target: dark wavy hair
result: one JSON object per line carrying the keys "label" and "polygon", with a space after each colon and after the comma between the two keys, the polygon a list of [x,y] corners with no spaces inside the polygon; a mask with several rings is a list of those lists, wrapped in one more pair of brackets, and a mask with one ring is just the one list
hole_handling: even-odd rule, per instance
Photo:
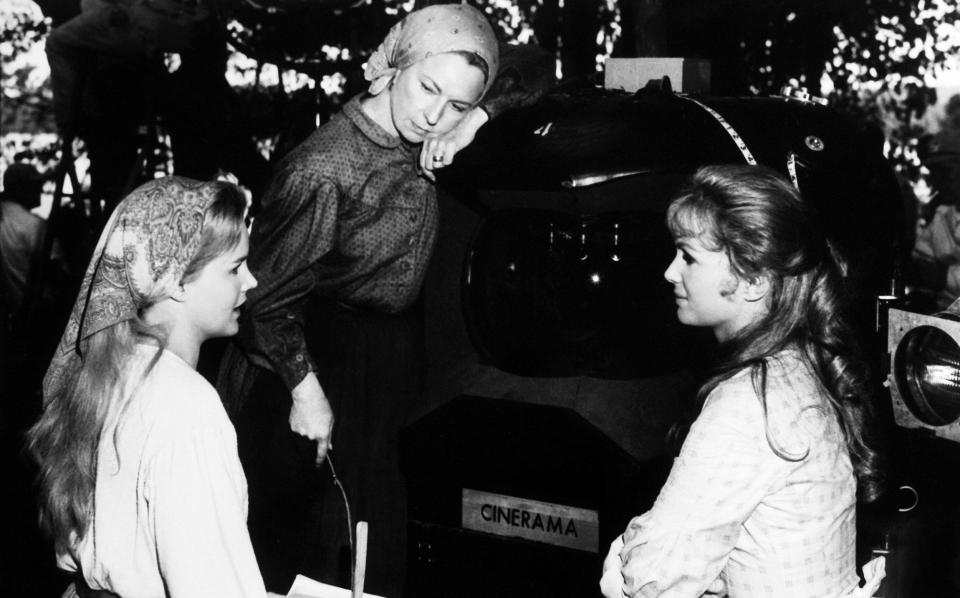
{"label": "dark wavy hair", "polygon": [[[695,236],[709,249],[726,252],[734,275],[747,281],[764,275],[770,281],[769,308],[765,315],[722,344],[720,363],[697,394],[700,405],[717,385],[748,368],[766,415],[766,381],[768,361],[785,349],[796,349],[825,390],[825,397],[840,424],[857,478],[861,500],[872,501],[880,495],[882,477],[874,444],[873,389],[869,369],[861,355],[854,331],[845,317],[849,297],[845,287],[846,264],[834,253],[817,212],[783,176],[763,166],[709,166],[700,168],[669,205],[666,224],[675,238]],[[797,459],[779,449],[767,435],[772,449],[784,459]]]}
{"label": "dark wavy hair", "polygon": [[[38,479],[41,527],[51,538],[58,553],[70,552],[75,541],[84,538],[93,515],[99,446],[107,423],[122,416],[138,386],[122,397],[120,392],[131,375],[138,375],[140,383],[146,378],[159,359],[165,344],[163,331],[145,325],[141,317],[147,305],[141,307],[138,316],[106,328],[81,341],[82,365],[60,394],[44,397],[44,409],[39,419],[27,433],[27,450],[38,465]],[[211,260],[235,247],[240,240],[245,226],[246,199],[233,184],[217,183],[220,187],[212,203],[205,211],[200,246],[185,271],[181,283],[191,282]],[[131,358],[138,344],[145,341],[158,345],[157,351],[142,372],[130,372]]]}

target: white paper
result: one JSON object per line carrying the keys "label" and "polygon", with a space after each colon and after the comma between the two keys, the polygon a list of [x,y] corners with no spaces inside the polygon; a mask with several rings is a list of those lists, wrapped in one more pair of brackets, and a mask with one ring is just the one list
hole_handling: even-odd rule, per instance
{"label": "white paper", "polygon": [[[287,598],[352,598],[352,591],[339,587],[322,583],[302,575],[297,575],[290,589],[287,594]],[[364,598],[384,598],[379,596],[367,593],[363,593]]]}

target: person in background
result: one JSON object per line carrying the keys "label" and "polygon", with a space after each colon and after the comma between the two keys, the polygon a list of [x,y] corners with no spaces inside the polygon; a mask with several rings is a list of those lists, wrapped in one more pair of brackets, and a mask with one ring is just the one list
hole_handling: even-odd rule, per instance
{"label": "person in background", "polygon": [[923,208],[923,217],[918,219],[912,257],[908,272],[908,281],[934,295],[934,309],[944,309],[960,296],[960,94],[949,98],[940,130],[930,139],[924,161],[929,173],[927,180],[930,190],[929,200]]}
{"label": "person in background", "polygon": [[722,347],[716,369],[697,394],[702,406],[653,508],[631,521],[622,535],[616,538],[605,561],[601,589],[606,597],[729,595],[735,598],[872,596],[884,574],[882,559],[865,568],[869,583],[860,589],[856,566],[856,507],[858,490],[863,500],[873,500],[880,492],[879,458],[871,442],[871,395],[867,372],[853,342],[853,333],[843,316],[843,273],[816,215],[786,178],[770,170],[755,166],[712,166],[700,168],[667,209],[667,225],[676,243],[676,256],[664,274],[676,297],[678,319],[684,324],[710,328]]}
{"label": "person in background", "polygon": [[19,312],[31,271],[42,257],[46,222],[31,211],[40,206],[43,185],[46,178],[31,164],[16,162],[7,167],[3,177],[3,192],[0,196],[0,278],[0,291],[9,314],[13,315]]}
{"label": "person in background", "polygon": [[3,414],[11,425],[25,427],[35,418],[39,402],[39,382],[62,330],[76,285],[66,252],[69,246],[62,243],[57,229],[50,230],[48,222],[33,212],[40,206],[43,186],[48,177],[26,161],[9,164],[4,173],[4,188],[0,198],[0,386],[13,393],[16,386],[23,389],[37,401],[14,401],[4,406],[10,410]]}
{"label": "person in background", "polygon": [[[175,173],[182,176],[205,179],[214,177],[233,148],[225,141],[227,133],[224,117],[229,90],[224,76],[227,54],[224,26],[237,3],[230,0],[79,0],[79,13],[54,26],[46,40],[45,49],[49,65],[53,112],[60,136],[65,140],[78,136],[84,139],[90,158],[91,207],[97,228],[121,198],[140,180],[138,148],[143,142],[138,128],[162,113],[165,130],[170,134]],[[58,14],[57,2],[40,1],[49,14]],[[164,56],[176,54],[173,64],[164,65]],[[103,215],[99,212],[101,200],[105,203]]]}
{"label": "person in background", "polygon": [[[406,563],[406,500],[398,459],[398,436],[413,401],[421,391],[424,365],[423,325],[418,298],[437,235],[438,207],[432,172],[451,163],[483,123],[506,108],[534,101],[553,84],[553,58],[547,53],[500,67],[498,40],[483,14],[467,4],[440,4],[412,12],[393,28],[365,66],[369,90],[349,101],[342,110],[279,163],[253,227],[250,265],[260,282],[242,322],[239,343],[226,349],[217,384],[237,423],[241,454],[251,485],[251,532],[268,588],[286,587],[297,572],[344,587],[350,580],[350,533],[340,493],[315,467],[324,460],[343,482],[353,518],[370,523],[366,589],[393,598],[402,596]],[[336,438],[335,465],[327,456]],[[485,96],[497,84],[497,94]]]}
{"label": "person in background", "polygon": [[146,183],[123,200],[109,221],[93,255],[68,324],[44,380],[44,410],[28,434],[28,450],[38,464],[41,522],[53,541],[60,567],[77,574],[64,596],[181,597],[262,597],[266,594],[246,527],[246,482],[237,453],[235,432],[214,389],[195,369],[200,346],[206,339],[236,334],[240,307],[256,282],[246,266],[248,239],[244,217],[246,199],[235,186],[170,177]]}

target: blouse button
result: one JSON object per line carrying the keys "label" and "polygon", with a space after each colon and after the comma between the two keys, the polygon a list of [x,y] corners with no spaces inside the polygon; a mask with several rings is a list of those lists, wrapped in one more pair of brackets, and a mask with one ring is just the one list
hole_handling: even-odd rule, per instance
{"label": "blouse button", "polygon": [[301,354],[296,354],[295,359],[298,362],[302,362],[304,359],[303,355]]}

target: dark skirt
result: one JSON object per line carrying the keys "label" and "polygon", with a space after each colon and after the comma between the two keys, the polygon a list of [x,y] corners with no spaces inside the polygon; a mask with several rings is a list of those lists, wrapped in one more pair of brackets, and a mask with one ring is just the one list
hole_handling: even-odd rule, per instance
{"label": "dark skirt", "polygon": [[[331,459],[337,475],[347,492],[354,530],[358,520],[369,522],[365,591],[393,598],[402,595],[406,562],[406,495],[398,460],[398,436],[415,398],[421,393],[425,360],[420,309],[412,309],[396,316],[359,311],[329,301],[312,301],[307,312],[307,335],[309,348],[319,370],[318,377],[335,414]],[[285,594],[297,573],[328,583],[349,588],[352,567],[346,511],[340,491],[334,486],[329,463],[315,467],[316,444],[290,431],[288,419],[291,402],[289,392],[274,373],[259,369],[248,395],[233,415],[237,431],[240,456],[248,480],[250,501],[249,526],[256,555],[268,589]]]}

